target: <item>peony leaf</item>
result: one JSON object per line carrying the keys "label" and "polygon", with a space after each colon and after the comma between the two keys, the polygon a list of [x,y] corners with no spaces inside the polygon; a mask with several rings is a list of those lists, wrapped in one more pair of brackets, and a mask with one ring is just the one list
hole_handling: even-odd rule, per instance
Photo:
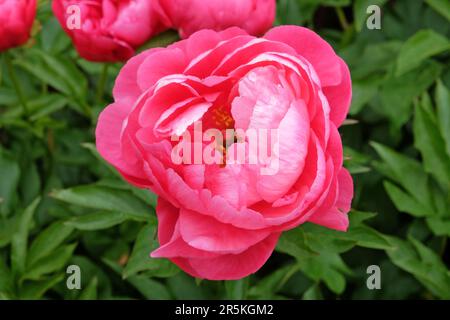
{"label": "peony leaf", "polygon": [[225,286],[226,296],[225,298],[229,300],[241,300],[246,299],[247,292],[249,284],[249,279],[248,277],[243,279],[232,281],[226,281],[224,282]]}
{"label": "peony leaf", "polygon": [[[145,276],[139,276],[135,275],[128,278],[127,281],[137,289],[145,298],[150,299],[170,299],[171,295],[169,291],[160,283]],[[103,259],[104,262],[117,273],[122,274],[123,272],[120,266],[113,262],[107,259]]]}
{"label": "peony leaf", "polygon": [[388,181],[384,181],[384,186],[386,191],[396,207],[399,211],[406,212],[412,215],[417,217],[421,217],[433,215],[433,211],[419,202],[414,198],[405,192],[395,185]]}
{"label": "peony leaf", "polygon": [[65,202],[83,207],[101,210],[127,213],[134,216],[138,219],[146,220],[151,219],[152,208],[128,191],[93,184],[91,185],[85,185],[63,190],[52,191],[51,196]]}
{"label": "peony leaf", "polygon": [[97,293],[98,287],[98,279],[97,277],[93,277],[90,281],[86,287],[82,292],[78,298],[80,300],[96,300],[98,296],[98,291]]}
{"label": "peony leaf", "polygon": [[417,161],[410,158],[378,143],[372,142],[371,145],[377,152],[384,162],[383,164],[377,166],[380,171],[391,179],[399,184],[411,195],[424,206],[430,209],[434,208],[431,194],[429,186],[429,179],[427,175],[424,171],[421,164]]}
{"label": "peony leaf", "polygon": [[64,224],[63,222],[59,221],[52,224],[41,232],[37,237],[32,243],[30,247],[29,252],[27,256],[27,266],[32,266],[39,260],[45,257],[51,253],[55,249],[66,239],[69,237],[73,230],[73,228]]}
{"label": "peony leaf", "polygon": [[382,83],[380,89],[380,104],[376,111],[386,116],[390,120],[392,128],[397,130],[407,122],[411,116],[412,105],[414,98],[419,96],[432,85],[442,72],[442,65],[434,61],[426,61],[422,66],[410,72],[398,76],[391,72]]}
{"label": "peony leaf", "polygon": [[411,70],[415,69],[417,67],[425,60],[430,57],[446,51],[450,49],[450,43],[448,39],[442,35],[432,30],[420,30],[406,41],[403,45],[397,59],[397,66],[396,75],[400,76]]}
{"label": "peony leaf", "polygon": [[19,295],[20,299],[29,300],[36,300],[41,298],[45,293],[47,291],[52,288],[60,282],[64,280],[64,274],[59,274],[54,276],[53,276],[41,281],[25,282],[25,283],[20,290]]}
{"label": "peony leaf", "polygon": [[409,238],[409,242],[393,237],[389,237],[389,241],[393,244],[393,249],[386,251],[392,262],[402,269],[412,274],[426,287],[435,295],[445,299],[450,299],[450,275],[447,269],[435,252],[430,249],[415,239],[410,236]]}
{"label": "peony leaf", "polygon": [[300,271],[300,265],[297,263],[292,263],[283,266],[274,271],[260,280],[248,290],[248,297],[251,299],[275,299],[279,297],[277,294],[282,288],[285,283],[296,273]]}
{"label": "peony leaf", "polygon": [[6,217],[11,211],[13,204],[15,200],[16,194],[16,189],[18,185],[20,176],[20,168],[14,158],[1,147],[0,148],[0,211],[0,216]]}
{"label": "peony leaf", "polygon": [[140,272],[145,271],[146,276],[165,277],[172,276],[180,271],[173,263],[166,259],[151,258],[150,253],[158,247],[158,243],[155,238],[156,234],[156,229],[155,224],[150,224],[143,227],[139,233],[135,242],[129,261],[123,271],[123,278],[126,279]]}
{"label": "peony leaf", "polygon": [[126,213],[110,211],[103,211],[94,213],[82,215],[71,219],[64,223],[67,227],[71,227],[80,230],[89,231],[107,229],[122,223],[125,221],[135,217],[131,215],[127,215]]}
{"label": "peony leaf", "polygon": [[29,230],[33,222],[33,216],[38,205],[40,201],[40,198],[36,198],[22,213],[18,221],[18,227],[16,232],[13,236],[11,242],[11,259],[12,271],[14,275],[21,275],[25,271],[26,263],[27,250],[28,236]]}
{"label": "peony leaf", "polygon": [[66,264],[71,257],[76,247],[76,244],[70,244],[72,245],[63,246],[54,250],[48,255],[38,260],[29,266],[28,265],[24,274],[21,278],[21,281],[28,280],[40,280],[42,276],[57,271],[61,270]]}
{"label": "peony leaf", "polygon": [[427,4],[435,10],[449,21],[450,21],[450,2],[447,0],[425,0]]}
{"label": "peony leaf", "polygon": [[450,93],[447,87],[438,79],[436,86],[435,95],[436,104],[437,108],[437,117],[441,134],[445,141],[446,147],[447,155],[450,156]]}
{"label": "peony leaf", "polygon": [[320,287],[318,283],[315,283],[309,288],[305,291],[302,297],[303,300],[323,300],[323,296],[321,292]]}
{"label": "peony leaf", "polygon": [[13,292],[13,278],[11,273],[3,258],[1,256],[0,259],[0,300],[5,299],[12,298]]}
{"label": "peony leaf", "polygon": [[440,133],[435,115],[428,112],[420,105],[416,105],[415,110],[415,114],[413,126],[414,130],[415,144],[416,148],[420,151],[422,156],[425,170],[429,173],[433,175],[435,179],[441,183],[444,188],[448,186],[450,179],[450,158],[446,152],[445,142]]}

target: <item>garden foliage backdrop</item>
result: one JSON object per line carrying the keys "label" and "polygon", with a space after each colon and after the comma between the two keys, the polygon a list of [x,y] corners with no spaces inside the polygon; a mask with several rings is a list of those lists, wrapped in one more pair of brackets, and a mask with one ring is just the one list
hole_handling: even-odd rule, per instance
{"label": "garden foliage backdrop", "polygon": [[[345,165],[351,172],[356,185],[348,233],[342,233],[307,223],[282,235],[275,252],[263,268],[254,275],[238,281],[199,281],[185,274],[167,260],[149,258],[148,253],[156,247],[155,196],[147,191],[137,189],[124,182],[96,153],[93,134],[98,114],[111,100],[113,82],[121,66],[96,64],[80,59],[51,12],[49,1],[40,1],[33,39],[24,47],[10,51],[0,62],[0,298],[5,299],[188,299],[204,298],[257,299],[411,299],[450,299],[450,247],[447,243],[450,232],[450,5],[447,0],[356,0],[279,0],[276,24],[294,24],[310,27],[330,42],[350,67],[353,83],[353,99],[349,119],[340,131],[344,143]],[[381,31],[366,28],[366,8],[373,3],[382,7]],[[27,102],[28,111],[23,109],[9,76],[5,59],[11,59]],[[79,265],[82,271],[81,290],[67,290],[67,265]],[[367,269],[372,264],[381,268],[381,290],[369,290],[366,285]],[[177,39],[176,32],[168,32],[152,40],[146,47],[165,45]]]}

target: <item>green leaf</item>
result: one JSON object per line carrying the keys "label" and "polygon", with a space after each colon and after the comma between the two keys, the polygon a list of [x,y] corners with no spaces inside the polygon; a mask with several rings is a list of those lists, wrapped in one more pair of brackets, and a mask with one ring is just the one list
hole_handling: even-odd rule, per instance
{"label": "green leaf", "polygon": [[338,253],[346,252],[356,245],[356,240],[348,238],[348,233],[343,232],[334,230],[310,223],[306,223],[296,229],[303,230],[307,246],[314,252],[321,253],[325,252]]}
{"label": "green leaf", "polygon": [[340,256],[334,253],[323,253],[318,256],[304,259],[298,262],[302,271],[310,278],[315,281],[323,280],[330,290],[337,294],[341,294],[345,290],[346,282],[344,275],[351,275],[352,271],[348,268]]}
{"label": "green leaf", "polygon": [[372,212],[368,212],[358,211],[353,210],[349,213],[350,221],[350,225],[359,225],[363,223],[365,221],[374,218],[377,214]]}
{"label": "green leaf", "polygon": [[347,251],[356,245],[363,247],[375,249],[386,249],[390,248],[390,244],[380,232],[362,223],[366,217],[364,212],[352,211],[349,214],[349,229],[345,232],[337,231],[320,226],[311,224],[305,224],[304,229],[308,230],[307,234],[308,244],[312,249],[318,252],[328,252],[339,253]]}
{"label": "green leaf", "polygon": [[28,233],[33,221],[33,216],[36,209],[40,201],[40,198],[37,198],[24,210],[19,219],[18,228],[12,239],[11,244],[11,262],[13,274],[23,274],[26,264]]}
{"label": "green leaf", "polygon": [[352,0],[304,0],[304,2],[308,2],[315,3],[326,6],[330,6],[337,7],[346,6],[350,5],[351,1]]}
{"label": "green leaf", "polygon": [[[134,275],[128,278],[127,277],[127,281],[139,291],[145,298],[150,299],[171,299],[171,295],[169,291],[160,283],[145,276]],[[118,274],[122,274],[123,272],[120,266],[114,262],[107,259],[103,259],[104,262]]]}
{"label": "green leaf", "polygon": [[12,298],[13,294],[13,285],[14,287],[13,279],[12,275],[9,269],[4,260],[0,257],[0,300],[8,298]]}
{"label": "green leaf", "polygon": [[303,300],[323,300],[323,296],[321,292],[320,287],[318,283],[316,283],[306,290],[302,297]]}
{"label": "green leaf", "polygon": [[450,2],[447,0],[425,0],[427,4],[431,7],[448,20],[450,21]]}
{"label": "green leaf", "polygon": [[97,277],[93,277],[84,290],[83,290],[78,299],[81,300],[95,300],[98,298],[97,289],[98,285],[98,281]]}
{"label": "green leaf", "polygon": [[[347,239],[345,233],[335,231],[308,223],[284,233],[280,239],[277,246],[277,250],[291,255],[295,257],[302,271],[310,278],[315,281],[323,280],[332,291],[338,294],[342,293],[345,288],[345,278],[343,274],[351,274],[351,270],[347,267],[338,254],[350,250],[357,242],[350,237]],[[341,233],[342,237],[336,236]]]}
{"label": "green leaf", "polygon": [[405,42],[400,51],[397,61],[397,67],[396,74],[399,76],[419,66],[423,61],[432,56],[444,52],[450,48],[450,43],[447,38],[431,30],[420,30]]}
{"label": "green leaf", "polygon": [[141,218],[145,221],[151,218],[153,209],[131,193],[127,191],[96,185],[95,184],[76,187],[69,189],[52,191],[51,196],[55,198],[71,204],[94,209],[127,213],[133,215],[137,218]]}
{"label": "green leaf", "polygon": [[233,300],[242,300],[246,299],[246,293],[248,289],[248,278],[243,279],[231,281],[224,281],[226,294],[226,299]]}
{"label": "green leaf", "polygon": [[61,52],[65,49],[71,45],[70,38],[65,34],[58,21],[55,17],[51,17],[47,22],[43,24],[42,32],[40,33],[42,40],[42,46],[44,50],[53,53]]}
{"label": "green leaf", "polygon": [[10,243],[12,238],[16,231],[18,222],[19,215],[15,215],[10,218],[6,219],[0,219],[0,248],[9,244]]}
{"label": "green leaf", "polygon": [[20,191],[22,195],[23,201],[27,206],[34,199],[39,195],[41,188],[41,181],[37,166],[34,161],[26,162],[25,167],[21,176],[20,183]]}
{"label": "green leaf", "polygon": [[294,274],[300,270],[300,266],[297,262],[280,267],[259,281],[249,288],[248,293],[248,297],[251,299],[272,299],[276,298],[276,293],[280,291],[284,285]]}
{"label": "green leaf", "polygon": [[388,181],[384,181],[384,186],[386,191],[396,207],[399,211],[408,213],[416,217],[423,217],[433,215],[433,210],[425,206],[419,202],[414,198],[393,184]]}
{"label": "green leaf", "polygon": [[48,255],[38,260],[34,263],[27,267],[26,271],[20,280],[39,280],[42,276],[53,272],[58,271],[64,267],[71,257],[76,247],[76,243],[58,248]]}
{"label": "green leaf", "polygon": [[24,60],[19,60],[14,62],[30,73],[41,81],[51,86],[60,92],[70,96],[71,92],[70,88],[64,79],[58,75],[52,70],[48,68],[45,64],[41,63]]}
{"label": "green leaf", "polygon": [[378,84],[371,81],[363,81],[353,81],[352,86],[352,97],[351,108],[349,112],[351,115],[355,115],[359,113],[368,102],[377,94],[378,88]]}
{"label": "green leaf", "polygon": [[450,219],[448,218],[434,217],[430,217],[426,219],[426,221],[428,226],[435,235],[440,236],[445,236],[450,237]]}
{"label": "green leaf", "polygon": [[174,30],[168,30],[158,35],[153,37],[139,48],[139,52],[150,49],[151,48],[161,47],[165,47],[179,40],[179,35],[177,34],[179,33]]}
{"label": "green leaf", "polygon": [[206,291],[202,285],[202,282],[199,282],[197,278],[193,278],[189,276],[184,273],[180,273],[175,276],[167,279],[167,283],[170,290],[176,299],[181,300],[201,300],[207,298]]}
{"label": "green leaf", "polygon": [[383,166],[378,169],[381,170],[384,168],[383,173],[393,180],[401,185],[407,192],[413,196],[416,201],[428,208],[433,208],[432,202],[433,203],[429,187],[427,174],[424,171],[420,163],[385,146],[374,142],[370,143],[377,152],[384,162]]}
{"label": "green leaf", "polygon": [[411,237],[409,237],[410,243],[394,237],[389,237],[389,241],[392,243],[394,248],[386,251],[392,262],[400,268],[412,274],[426,287],[435,295],[443,299],[450,299],[450,276],[448,271],[438,256],[431,250],[418,241]]}
{"label": "green leaf", "polygon": [[20,170],[19,166],[12,156],[8,153],[4,151],[2,147],[0,147],[0,209],[0,216],[7,216],[11,212],[13,203],[20,177]]}
{"label": "green leaf", "polygon": [[61,275],[56,275],[44,280],[39,281],[27,282],[23,285],[20,291],[20,299],[27,300],[36,300],[41,298],[44,294],[47,291],[63,280],[64,280],[64,274],[59,274]]}
{"label": "green leaf", "polygon": [[68,99],[61,95],[57,94],[48,94],[31,101],[30,101],[28,105],[31,110],[30,120],[35,121],[43,117],[51,114],[65,107],[68,103]]}
{"label": "green leaf", "polygon": [[71,96],[74,96],[81,99],[85,99],[87,88],[87,80],[70,59],[65,58],[61,56],[50,55],[38,49],[34,48],[29,51],[30,54],[41,59],[42,63],[47,69],[50,72],[55,75],[60,79],[65,82]]}
{"label": "green leaf", "polygon": [[127,220],[131,219],[135,219],[136,217],[130,214],[120,212],[108,211],[98,212],[90,214],[87,214],[76,217],[69,220],[65,223],[68,226],[81,230],[89,231],[107,229],[122,223]]}
{"label": "green leaf", "polygon": [[70,236],[73,231],[73,227],[66,225],[61,220],[52,224],[47,228],[40,232],[36,239],[31,244],[27,258],[27,265],[30,266],[34,265],[37,261],[47,256],[51,253]]}
{"label": "green leaf", "polygon": [[414,144],[421,153],[423,160],[425,170],[436,178],[444,187],[448,186],[450,179],[450,157],[447,155],[446,150],[445,142],[440,134],[437,122],[433,115],[423,109],[423,107],[417,105],[415,109],[415,116],[413,125],[414,131],[414,138],[415,142]]}
{"label": "green leaf", "polygon": [[14,90],[12,89],[4,88],[0,88],[0,105],[4,105],[8,106],[9,105],[14,105],[18,103],[18,99],[16,94]]}
{"label": "green leaf", "polygon": [[450,95],[449,91],[445,85],[438,79],[435,92],[435,97],[437,108],[437,117],[441,134],[445,141],[446,145],[447,156],[450,156]]}
{"label": "green leaf", "polygon": [[362,153],[353,149],[348,147],[344,147],[344,164],[345,166],[353,176],[353,174],[364,173],[370,171],[369,163],[371,159],[369,156]]}
{"label": "green leaf", "polygon": [[306,256],[317,254],[318,253],[311,249],[307,243],[306,235],[302,228],[303,227],[298,227],[283,233],[278,242],[276,247],[278,251],[288,254],[294,257],[300,258]]}
{"label": "green leaf", "polygon": [[149,299],[166,300],[171,299],[171,293],[167,290],[165,286],[160,283],[145,276],[132,276],[126,280],[131,283],[145,298]]}
{"label": "green leaf", "polygon": [[411,110],[414,98],[419,96],[431,85],[432,85],[442,72],[442,67],[439,63],[432,61],[426,61],[420,68],[399,76],[390,73],[382,83],[380,90],[380,105],[375,111],[379,112],[388,117],[391,123],[391,127],[397,130],[408,121],[412,113]]}
{"label": "green leaf", "polygon": [[364,225],[352,227],[350,222],[350,228],[344,238],[350,239],[355,241],[358,246],[367,248],[376,249],[387,249],[391,247],[389,243],[385,238],[383,234],[374,229]]}
{"label": "green leaf", "polygon": [[147,276],[163,276],[173,275],[178,272],[178,268],[173,268],[173,263],[166,259],[156,258],[151,258],[149,254],[159,246],[155,238],[156,234],[156,226],[150,224],[143,227],[139,233],[135,242],[129,261],[123,271],[123,276],[125,279],[138,273],[138,272],[145,271]]}

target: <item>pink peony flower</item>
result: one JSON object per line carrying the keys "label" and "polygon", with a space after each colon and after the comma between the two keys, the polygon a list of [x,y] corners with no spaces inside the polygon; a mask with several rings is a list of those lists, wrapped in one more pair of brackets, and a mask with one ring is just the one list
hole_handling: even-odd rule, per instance
{"label": "pink peony flower", "polygon": [[[239,279],[257,271],[271,255],[281,233],[308,221],[342,231],[346,231],[353,190],[352,178],[344,167],[341,139],[337,129],[346,117],[351,99],[351,80],[347,65],[335,53],[330,45],[311,30],[296,26],[284,26],[271,29],[263,38],[255,38],[237,27],[220,32],[204,30],[166,48],[157,48],[146,51],[129,60],[118,76],[113,93],[115,101],[101,113],[96,131],[97,148],[102,156],[109,162],[131,183],[142,188],[147,188],[159,195],[157,209],[159,247],[151,256],[168,258],[192,276],[209,279]],[[264,162],[249,163],[257,149],[245,148],[243,161],[233,161],[230,155],[241,147],[249,147],[251,140],[246,136],[233,137],[222,143],[194,141],[193,146],[185,138],[199,133],[196,126],[200,121],[203,133],[214,128],[222,132],[233,129],[264,131],[277,129],[278,136],[268,144],[275,156]],[[220,163],[174,162],[173,151],[180,143],[195,150],[183,149],[184,161],[212,151]],[[268,175],[263,169],[274,169]]]}
{"label": "pink peony flower", "polygon": [[272,26],[275,16],[275,0],[250,0],[246,1],[238,0],[210,0],[206,1],[202,0],[159,0],[162,10],[161,17],[165,17],[166,24],[173,28],[178,29],[181,37],[186,38],[195,32],[204,29],[212,29],[218,31],[224,30],[229,27],[237,26],[245,30],[250,34],[259,36],[263,34]]}
{"label": "pink peony flower", "polygon": [[0,51],[4,51],[8,49],[22,45],[28,41],[36,13],[36,0],[0,0]]}
{"label": "pink peony flower", "polygon": [[151,37],[163,29],[154,7],[157,1],[139,0],[132,1],[98,0],[53,0],[52,7],[54,13],[66,33],[71,37],[78,52],[84,58],[91,61],[104,62],[125,61],[134,55],[134,49],[143,44]]}

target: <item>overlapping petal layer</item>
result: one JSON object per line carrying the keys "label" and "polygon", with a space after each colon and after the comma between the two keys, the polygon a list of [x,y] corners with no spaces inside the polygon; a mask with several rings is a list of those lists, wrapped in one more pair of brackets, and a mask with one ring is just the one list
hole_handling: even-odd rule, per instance
{"label": "overlapping petal layer", "polygon": [[[346,230],[353,191],[352,178],[342,166],[342,143],[337,129],[347,114],[351,97],[351,83],[348,68],[327,43],[312,31],[301,27],[287,26],[272,29],[263,38],[256,38],[235,27],[221,32],[204,30],[166,48],[149,50],[131,59],[121,71],[114,89],[115,102],[106,108],[100,116],[96,133],[98,150],[103,157],[118,169],[129,182],[151,190],[160,196],[157,209],[160,247],[151,255],[168,258],[193,276],[210,279],[238,279],[258,270],[272,253],[280,233],[308,221],[342,231]],[[231,128],[238,132],[278,132],[271,140],[266,151],[273,156],[263,161],[248,161],[261,155],[261,145],[254,149],[248,136],[234,136],[218,144],[203,140],[188,144],[186,138],[206,133],[210,128],[224,132]],[[173,152],[179,141],[193,149],[183,149],[183,159],[190,159],[189,163],[174,161]],[[196,162],[197,158],[212,150],[222,163]],[[239,148],[244,148],[243,159],[233,158]],[[203,128],[196,127],[199,121]]]}

